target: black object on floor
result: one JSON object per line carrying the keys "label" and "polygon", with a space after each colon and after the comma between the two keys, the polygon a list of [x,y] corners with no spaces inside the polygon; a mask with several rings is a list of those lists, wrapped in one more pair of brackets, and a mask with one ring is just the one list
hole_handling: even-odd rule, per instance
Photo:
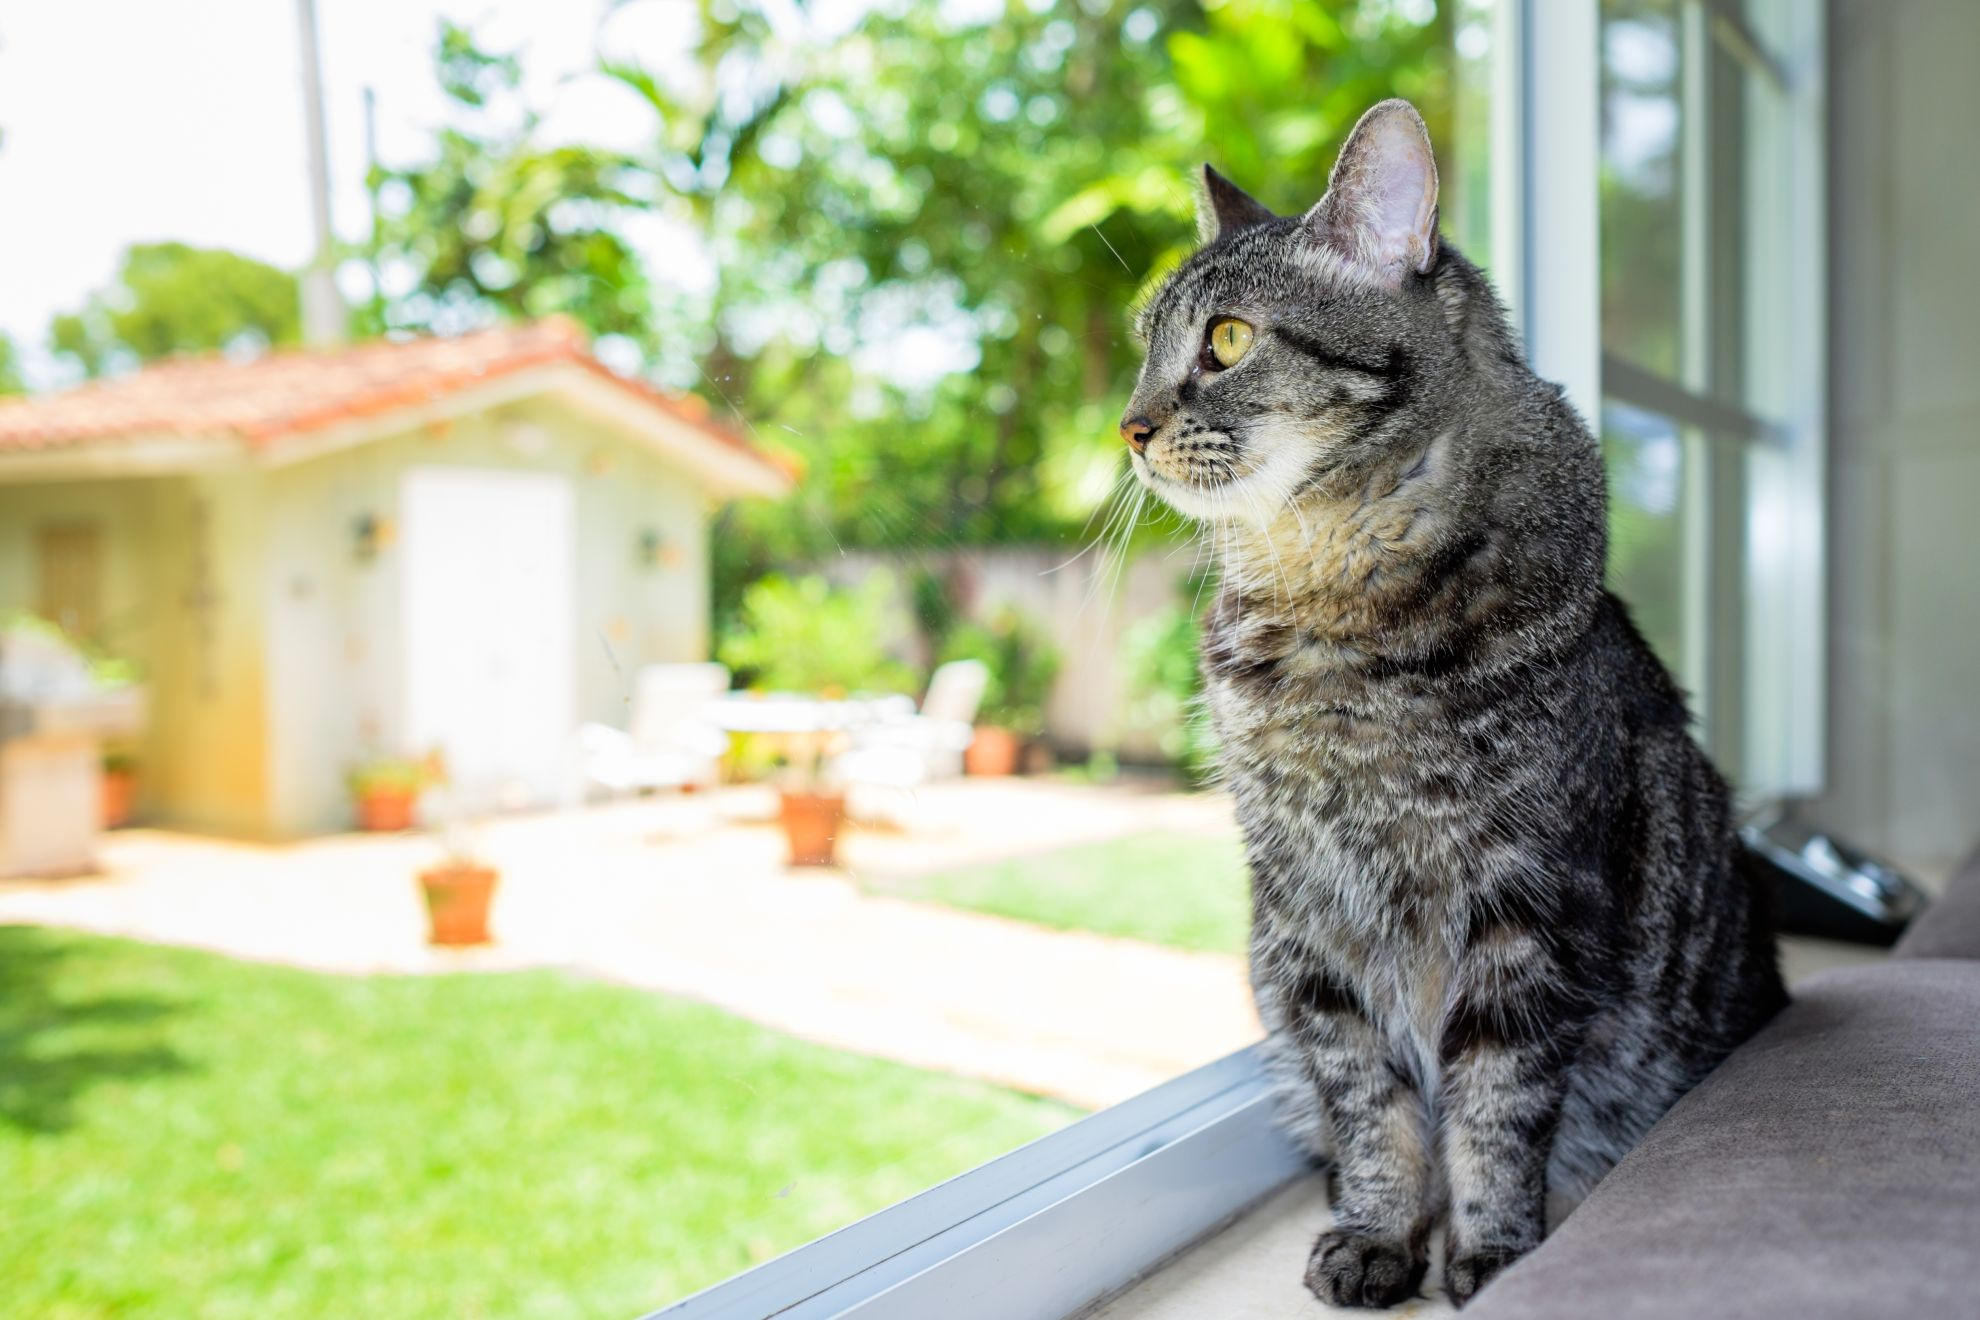
{"label": "black object on floor", "polygon": [[1743,827],[1740,834],[1756,865],[1775,879],[1777,894],[1777,919],[1780,932],[1879,946],[1891,946],[1928,900],[1918,886],[1887,863],[1795,822],[1777,820]]}

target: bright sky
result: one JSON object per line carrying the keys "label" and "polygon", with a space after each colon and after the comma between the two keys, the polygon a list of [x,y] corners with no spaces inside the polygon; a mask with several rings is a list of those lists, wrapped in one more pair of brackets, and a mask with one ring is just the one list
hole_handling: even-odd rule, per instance
{"label": "bright sky", "polygon": [[[49,381],[43,347],[50,316],[73,308],[112,277],[123,249],[131,243],[169,239],[234,249],[284,267],[301,266],[310,250],[299,40],[295,0],[0,0],[0,329],[20,347],[33,383]],[[629,148],[648,138],[654,122],[625,89],[587,73],[599,45],[605,0],[318,0],[336,226],[348,238],[366,232],[363,91],[376,89],[379,151],[387,165],[419,159],[446,106],[431,73],[430,52],[441,15],[469,25],[488,48],[522,53],[531,103],[548,108],[549,135]],[[615,14],[603,34],[608,50],[660,63],[679,51],[692,8],[682,0],[644,0]]]}

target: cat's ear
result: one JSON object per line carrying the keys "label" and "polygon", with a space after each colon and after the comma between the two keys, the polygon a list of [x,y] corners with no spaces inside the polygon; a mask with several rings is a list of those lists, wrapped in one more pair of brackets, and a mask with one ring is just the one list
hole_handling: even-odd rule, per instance
{"label": "cat's ear", "polygon": [[1312,237],[1389,288],[1399,286],[1408,271],[1426,275],[1436,263],[1438,176],[1427,128],[1417,110],[1406,100],[1392,99],[1377,104],[1363,115],[1340,152],[1325,195],[1302,220]]}
{"label": "cat's ear", "polygon": [[1197,212],[1200,243],[1207,245],[1222,234],[1277,219],[1274,213],[1206,163],[1202,171],[1202,183]]}

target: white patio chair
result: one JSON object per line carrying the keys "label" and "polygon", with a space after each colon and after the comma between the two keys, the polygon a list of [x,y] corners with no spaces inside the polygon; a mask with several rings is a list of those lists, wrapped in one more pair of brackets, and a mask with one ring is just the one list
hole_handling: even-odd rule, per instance
{"label": "white patio chair", "polygon": [[613,793],[713,785],[718,777],[719,763],[728,746],[728,736],[706,719],[707,706],[729,689],[730,671],[719,663],[649,664],[635,674],[630,726],[626,731],[593,722],[581,726],[576,737],[583,780]]}
{"label": "white patio chair", "polygon": [[832,761],[831,777],[848,785],[907,788],[962,774],[962,755],[974,735],[973,722],[990,679],[989,669],[978,660],[958,660],[942,665],[935,671],[919,712],[859,730],[851,747]]}

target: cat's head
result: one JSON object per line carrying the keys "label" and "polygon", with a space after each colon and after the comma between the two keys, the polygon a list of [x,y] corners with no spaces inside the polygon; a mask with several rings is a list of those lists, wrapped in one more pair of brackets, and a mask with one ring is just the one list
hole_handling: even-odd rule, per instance
{"label": "cat's head", "polygon": [[1169,278],[1138,319],[1147,356],[1121,425],[1138,479],[1180,512],[1202,518],[1269,519],[1305,491],[1332,483],[1351,489],[1356,475],[1422,433],[1419,414],[1435,406],[1425,382],[1456,355],[1450,321],[1438,298],[1437,173],[1425,124],[1409,102],[1390,99],[1368,110],[1345,143],[1322,199],[1301,216],[1280,217],[1206,166],[1199,215],[1202,247]]}

